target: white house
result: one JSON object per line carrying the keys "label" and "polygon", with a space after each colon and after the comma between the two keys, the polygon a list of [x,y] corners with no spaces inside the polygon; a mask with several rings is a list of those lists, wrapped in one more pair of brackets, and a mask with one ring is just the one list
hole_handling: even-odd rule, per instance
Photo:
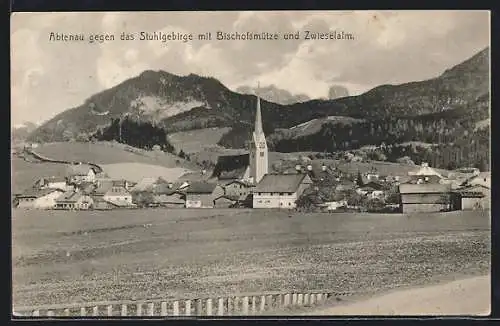
{"label": "white house", "polygon": [[71,165],[68,169],[67,173],[69,181],[74,183],[89,182],[95,182],[96,178],[96,174],[94,170],[89,166],[84,164],[80,164],[78,165]]}
{"label": "white house", "polygon": [[489,188],[491,188],[491,172],[481,172],[476,176],[470,179],[469,179],[467,183],[472,186],[476,186],[477,185]]}
{"label": "white house", "polygon": [[296,201],[306,188],[308,188],[312,183],[311,178],[306,174],[266,174],[259,183],[258,183],[253,192],[253,208],[275,208],[292,209],[296,207]]}
{"label": "white house", "polygon": [[103,198],[104,200],[113,204],[116,206],[124,207],[129,206],[133,206],[132,197],[131,193],[121,186],[113,186],[104,194]]}
{"label": "white house", "polygon": [[17,208],[49,209],[55,208],[56,204],[56,200],[65,192],[60,189],[31,189],[16,197],[17,203]]}
{"label": "white house", "polygon": [[58,177],[52,176],[53,177],[41,178],[38,182],[38,184],[41,189],[56,189],[69,190],[73,187],[69,185],[68,186],[66,178],[62,177]]}

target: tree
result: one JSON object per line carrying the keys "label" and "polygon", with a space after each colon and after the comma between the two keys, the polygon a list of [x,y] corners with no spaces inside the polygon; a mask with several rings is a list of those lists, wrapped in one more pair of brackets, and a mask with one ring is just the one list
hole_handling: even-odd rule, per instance
{"label": "tree", "polygon": [[186,158],[186,156],[185,152],[181,149],[178,154],[178,156],[182,158]]}
{"label": "tree", "polygon": [[363,179],[360,171],[358,169],[358,173],[356,179],[356,183],[359,187],[363,187],[364,185]]}
{"label": "tree", "polygon": [[64,141],[72,141],[74,139],[74,135],[72,131],[68,129],[64,130],[64,131],[62,135]]}

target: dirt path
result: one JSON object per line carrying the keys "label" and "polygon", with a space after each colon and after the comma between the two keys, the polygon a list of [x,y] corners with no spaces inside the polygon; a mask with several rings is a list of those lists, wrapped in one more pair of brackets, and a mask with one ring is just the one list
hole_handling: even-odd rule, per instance
{"label": "dirt path", "polygon": [[426,287],[401,290],[372,298],[355,302],[347,303],[330,307],[321,308],[311,312],[305,313],[303,315],[387,315],[454,315],[485,316],[490,314],[491,304],[491,276],[479,276],[455,281],[444,284],[430,286]]}

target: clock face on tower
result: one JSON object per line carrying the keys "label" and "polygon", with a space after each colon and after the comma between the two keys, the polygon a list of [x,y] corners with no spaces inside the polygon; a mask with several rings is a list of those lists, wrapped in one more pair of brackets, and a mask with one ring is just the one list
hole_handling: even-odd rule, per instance
{"label": "clock face on tower", "polygon": [[265,148],[265,144],[262,142],[260,143],[259,144],[259,148]]}

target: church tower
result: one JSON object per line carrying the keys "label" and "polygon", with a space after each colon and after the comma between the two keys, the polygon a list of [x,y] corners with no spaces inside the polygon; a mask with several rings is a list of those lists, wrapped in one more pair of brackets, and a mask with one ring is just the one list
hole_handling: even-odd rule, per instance
{"label": "church tower", "polygon": [[252,134],[252,138],[250,141],[250,176],[255,184],[259,183],[263,176],[268,173],[268,149],[266,140],[262,125],[262,120],[260,104],[260,98],[257,94],[256,114],[254,130]]}

